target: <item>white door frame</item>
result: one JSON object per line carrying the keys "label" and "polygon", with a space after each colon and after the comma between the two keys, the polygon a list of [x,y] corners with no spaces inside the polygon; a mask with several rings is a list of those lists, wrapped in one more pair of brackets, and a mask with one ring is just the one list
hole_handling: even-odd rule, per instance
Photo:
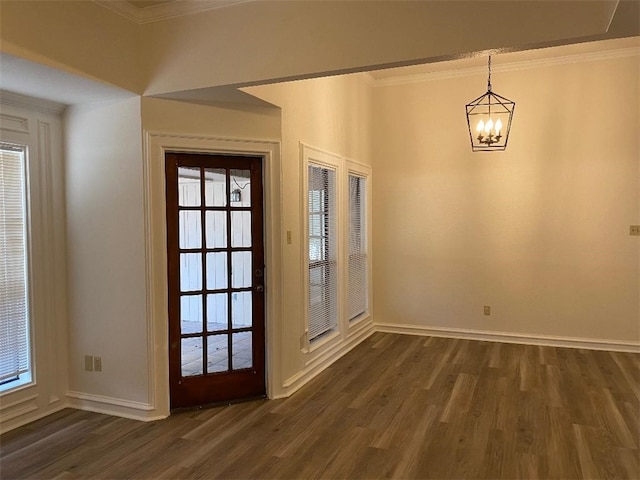
{"label": "white door frame", "polygon": [[168,321],[167,298],[168,293],[167,268],[165,163],[165,152],[172,151],[195,153],[253,155],[263,157],[264,207],[264,223],[266,295],[265,319],[266,325],[266,370],[267,394],[269,398],[279,397],[282,386],[281,369],[282,318],[281,229],[281,174],[280,141],[270,140],[236,139],[144,131],[144,209],[145,221],[146,309],[149,399],[155,417],[166,417],[170,413],[169,390]]}

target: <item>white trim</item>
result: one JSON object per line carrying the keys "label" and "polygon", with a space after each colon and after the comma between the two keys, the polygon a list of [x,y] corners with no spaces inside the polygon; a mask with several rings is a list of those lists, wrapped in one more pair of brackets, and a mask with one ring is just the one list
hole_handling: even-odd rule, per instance
{"label": "white trim", "polygon": [[[519,71],[564,65],[622,58],[640,55],[640,47],[629,47],[627,48],[555,57],[536,59],[492,65],[492,72],[497,73]],[[373,88],[403,85],[472,76],[485,76],[488,69],[484,67],[472,67],[429,72],[406,75],[401,75],[377,79],[371,75],[373,79]]]}
{"label": "white trim", "polygon": [[53,414],[68,407],[66,404],[62,404],[54,408],[45,410],[40,410],[36,415],[25,415],[39,409],[29,409],[29,412],[25,411],[20,415],[22,419],[10,425],[4,425],[9,422],[3,413],[2,420],[0,423],[0,435],[12,430],[26,425]]}
{"label": "white trim", "polygon": [[47,114],[60,115],[66,107],[64,104],[47,100],[27,96],[4,90],[0,90],[0,102],[4,105],[9,105],[14,107]]}
{"label": "white trim", "polygon": [[9,132],[13,132],[23,134],[29,134],[29,127],[27,118],[10,115],[2,113],[0,116],[0,130]]}
{"label": "white trim", "polygon": [[468,329],[444,327],[401,324],[375,323],[375,330],[379,332],[414,335],[464,339],[495,342],[560,347],[623,352],[640,353],[640,343],[630,342],[624,342],[616,340],[580,338],[530,334],[522,334],[505,332],[476,330]]}
{"label": "white trim", "polygon": [[184,0],[152,5],[140,8],[124,0],[93,0],[98,4],[112,11],[121,15],[129,20],[138,24],[145,24],[206,11],[210,10],[223,8],[247,2],[253,0]]}
{"label": "white trim", "polygon": [[151,421],[165,418],[169,415],[158,414],[152,404],[126,400],[104,396],[70,391],[66,394],[68,401],[67,406],[73,408],[82,410],[144,421]]}
{"label": "white trim", "polygon": [[37,393],[32,395],[28,396],[9,403],[1,402],[2,412],[2,421],[3,423],[36,410],[39,408],[38,403],[39,396]]}
{"label": "white trim", "polygon": [[266,365],[267,395],[272,399],[280,392],[282,365],[281,357],[282,353],[281,344],[284,332],[281,315],[283,284],[281,269],[282,250],[280,217],[281,191],[280,142],[275,140],[242,139],[145,131],[143,179],[144,184],[145,252],[146,267],[148,352],[149,356],[150,401],[159,417],[169,415],[168,338],[166,325],[168,324],[167,295],[165,166],[165,151],[242,154],[263,157],[265,238],[266,316]]}
{"label": "white trim", "polygon": [[334,363],[353,349],[372,335],[375,331],[373,324],[369,323],[353,333],[348,339],[340,343],[333,344],[329,349],[325,350],[306,364],[305,368],[289,378],[284,383],[284,392],[273,398],[285,398],[293,394],[316,377]]}
{"label": "white trim", "polygon": [[366,72],[361,72],[354,74],[367,85],[370,87],[375,87],[376,85],[376,81],[375,77],[370,73],[372,72],[368,72],[364,71]]}

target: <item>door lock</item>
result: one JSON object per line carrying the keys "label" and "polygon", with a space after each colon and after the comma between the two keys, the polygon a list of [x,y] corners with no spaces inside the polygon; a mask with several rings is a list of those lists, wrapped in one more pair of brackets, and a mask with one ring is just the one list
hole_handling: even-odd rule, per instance
{"label": "door lock", "polygon": [[264,286],[262,285],[256,285],[255,290],[257,291],[255,292],[262,293],[264,290]]}

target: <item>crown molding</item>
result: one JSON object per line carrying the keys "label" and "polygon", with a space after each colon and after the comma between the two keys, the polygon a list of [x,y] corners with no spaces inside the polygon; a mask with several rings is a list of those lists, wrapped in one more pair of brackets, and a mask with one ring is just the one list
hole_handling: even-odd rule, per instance
{"label": "crown molding", "polygon": [[110,10],[123,16],[129,20],[138,24],[145,24],[216,9],[249,2],[255,0],[179,0],[140,8],[124,0],[92,0],[96,3]]}
{"label": "crown molding", "polygon": [[0,90],[0,104],[4,106],[10,106],[23,109],[32,110],[47,114],[60,115],[66,107],[66,105],[48,100],[41,99],[19,94],[4,90]]}
{"label": "crown molding", "polygon": [[[581,63],[629,57],[640,55],[640,47],[630,47],[626,48],[579,54],[504,63],[492,66],[492,72],[507,72],[518,71],[562,65]],[[418,83],[486,74],[488,68],[484,67],[473,67],[421,73],[376,79],[371,75],[373,87],[384,87]]]}
{"label": "crown molding", "polygon": [[369,72],[360,72],[356,74],[360,80],[367,84],[367,85],[371,87],[375,87],[377,81],[373,75]]}

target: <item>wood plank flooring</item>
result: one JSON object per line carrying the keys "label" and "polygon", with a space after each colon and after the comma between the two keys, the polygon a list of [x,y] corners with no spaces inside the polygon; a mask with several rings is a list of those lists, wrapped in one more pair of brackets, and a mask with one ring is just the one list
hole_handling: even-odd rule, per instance
{"label": "wood plank flooring", "polygon": [[75,478],[126,479],[228,479],[275,478],[286,479],[341,478],[538,479],[613,478],[640,479],[640,355],[633,354],[508,344],[376,333],[289,399],[267,400],[172,414],[167,420],[147,423],[68,409],[0,436],[0,475],[1,479]]}

